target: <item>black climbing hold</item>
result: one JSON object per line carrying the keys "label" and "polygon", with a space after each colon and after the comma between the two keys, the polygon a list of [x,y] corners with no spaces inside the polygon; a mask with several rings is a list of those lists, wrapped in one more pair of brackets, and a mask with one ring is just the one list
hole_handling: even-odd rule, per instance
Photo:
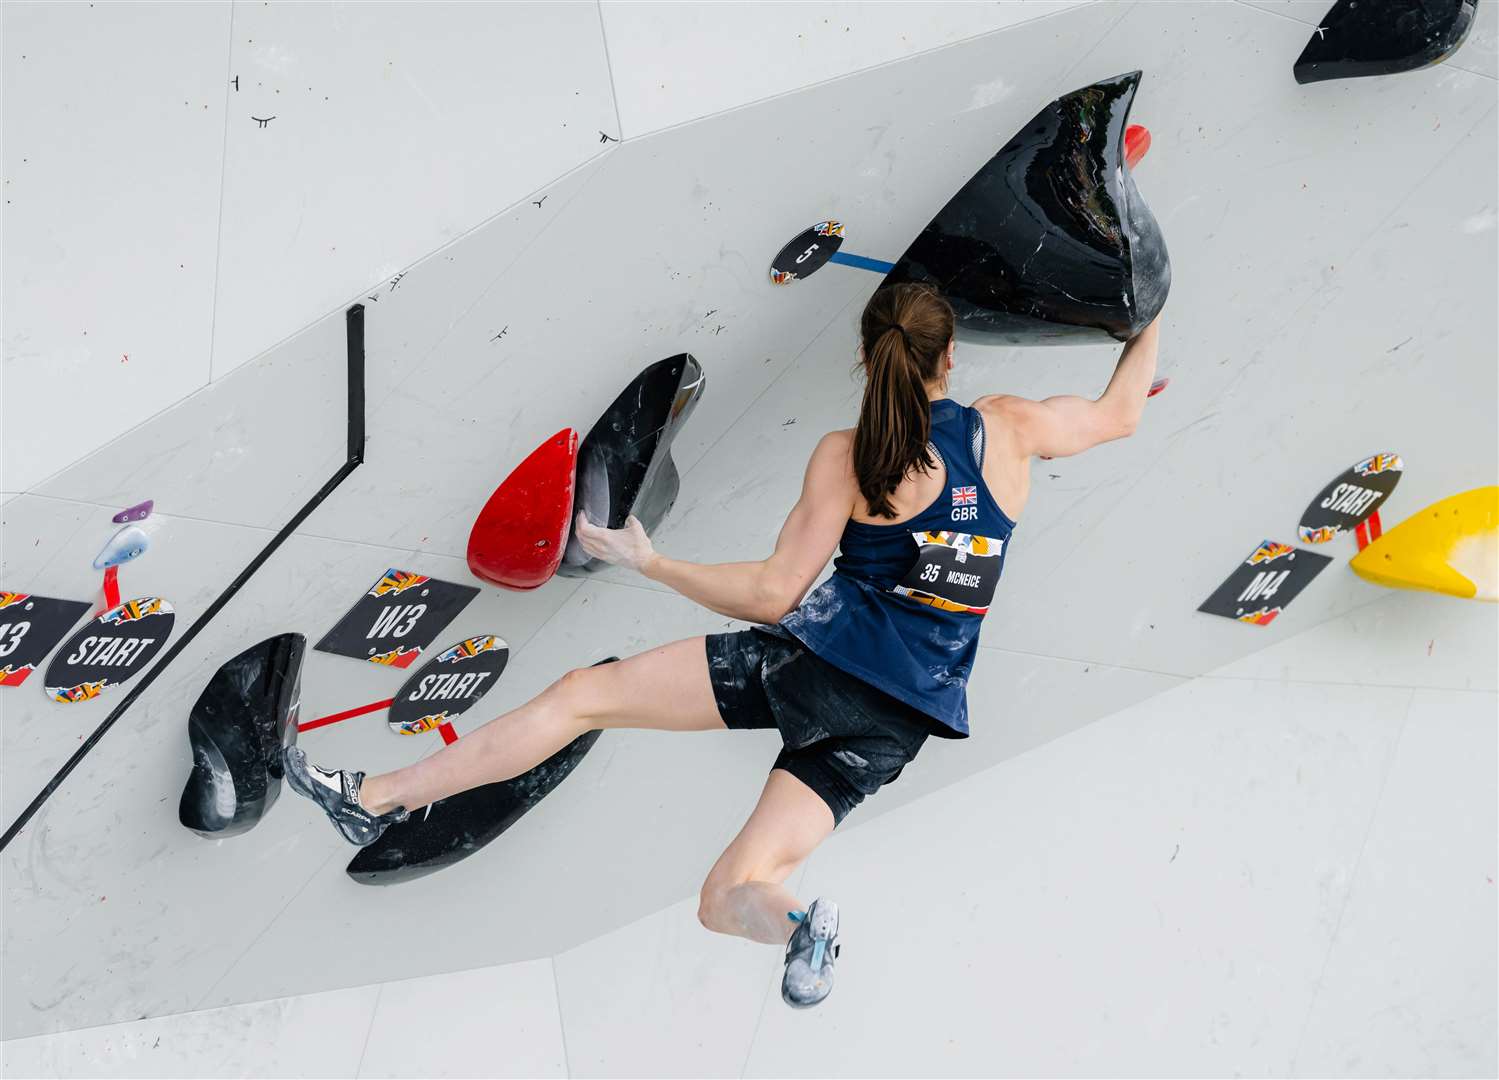
{"label": "black climbing hold", "polygon": [[1442,62],[1462,44],[1473,25],[1476,0],[1338,0],[1323,17],[1294,66],[1294,78],[1300,83],[1401,73]]}
{"label": "black climbing hold", "polygon": [[1072,92],[1047,106],[984,165],[931,221],[886,277],[884,283],[917,282],[933,284],[954,305],[960,337],[1001,344],[1083,344],[1131,338],[1153,320],[1164,305],[1170,284],[1169,258],[1159,226],[1139,193],[1125,161],[1125,129],[1142,73],[1136,71]]}
{"label": "black climbing hold", "polygon": [[255,826],[279,796],[282,777],[281,750],[296,743],[301,667],[307,640],[299,633],[284,633],[261,642],[221,665],[200,695],[189,714],[188,733],[195,762],[179,803],[179,819],[185,827],[210,838],[238,835]]}
{"label": "black climbing hold", "polygon": [[[574,514],[581,510],[591,522],[613,529],[621,528],[632,513],[649,533],[663,520],[679,492],[680,476],[670,454],[671,443],[699,400],[705,385],[703,370],[694,357],[684,352],[648,366],[623,390],[592,428],[579,447],[574,493]],[[574,576],[597,569],[601,564],[590,557],[570,534],[559,573]]]}
{"label": "black climbing hold", "polygon": [[[376,842],[360,850],[349,863],[345,872],[362,884],[381,885],[393,884],[425,876],[469,857],[502,834],[569,776],[602,734],[596,730],[582,734],[536,767],[509,780],[479,786],[444,799],[412,814],[406,821],[390,826]],[[598,664],[615,662],[613,656]]]}

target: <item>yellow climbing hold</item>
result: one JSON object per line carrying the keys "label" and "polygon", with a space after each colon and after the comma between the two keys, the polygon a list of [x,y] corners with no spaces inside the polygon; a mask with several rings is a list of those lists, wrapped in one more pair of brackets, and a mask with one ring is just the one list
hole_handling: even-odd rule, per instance
{"label": "yellow climbing hold", "polygon": [[1499,600],[1499,486],[1488,486],[1456,494],[1428,506],[1368,545],[1351,560],[1350,567],[1364,579],[1386,587],[1428,590],[1452,596],[1490,601]]}

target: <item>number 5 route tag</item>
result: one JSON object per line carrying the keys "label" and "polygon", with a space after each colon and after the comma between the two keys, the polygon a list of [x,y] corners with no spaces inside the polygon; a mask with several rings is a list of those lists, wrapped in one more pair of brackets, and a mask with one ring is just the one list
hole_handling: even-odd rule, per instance
{"label": "number 5 route tag", "polygon": [[948,611],[982,615],[987,612],[996,590],[1003,564],[1003,540],[952,531],[927,531],[911,533],[919,553],[909,572],[893,591],[914,601]]}
{"label": "number 5 route tag", "polygon": [[782,247],[771,264],[770,279],[774,285],[785,285],[808,277],[826,264],[839,249],[844,239],[844,225],[837,220],[824,220],[803,231]]}

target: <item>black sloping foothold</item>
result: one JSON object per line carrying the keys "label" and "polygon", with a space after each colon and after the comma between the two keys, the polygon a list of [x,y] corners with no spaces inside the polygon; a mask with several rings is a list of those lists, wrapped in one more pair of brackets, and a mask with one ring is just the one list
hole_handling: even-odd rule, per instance
{"label": "black sloping foothold", "polygon": [[1473,25],[1476,0],[1338,0],[1324,16],[1293,67],[1295,80],[1302,84],[1336,79],[1395,74],[1442,62],[1462,44]]}
{"label": "black sloping foothold", "polygon": [[234,657],[218,669],[193,706],[187,728],[195,762],[179,803],[179,819],[184,826],[212,839],[248,832],[263,816],[279,796],[282,776],[281,749],[296,743],[301,667],[307,641],[302,634],[288,633],[267,639]]}
{"label": "black sloping foothold", "polygon": [[567,777],[602,734],[597,730],[585,733],[539,765],[512,780],[483,785],[443,799],[401,823],[390,826],[377,841],[359,851],[347,866],[347,874],[359,883],[377,885],[393,884],[425,876],[469,857],[502,834]]}
{"label": "black sloping foothold", "polygon": [[[565,779],[595,744],[602,732],[594,729],[580,736],[534,768],[512,779],[480,786],[440,800],[398,824],[392,825],[373,843],[359,851],[346,867],[346,873],[358,883],[374,885],[394,884],[426,876],[471,856],[505,832]],[[615,662],[612,657],[598,663]]]}
{"label": "black sloping foothold", "polygon": [[1124,160],[1125,128],[1142,73],[1135,71],[1078,90],[1052,102],[991,158],[930,222],[886,277],[884,283],[919,282],[934,285],[954,306],[959,337],[998,344],[1084,344],[1128,339],[1151,322],[1164,305],[1170,284],[1169,257],[1158,224],[1137,189]]}
{"label": "black sloping foothold", "polygon": [[[585,513],[589,520],[617,530],[632,513],[649,533],[659,525],[675,500],[680,477],[670,455],[671,442],[694,408],[706,384],[702,368],[691,354],[681,353],[646,367],[618,396],[585,437],[579,448],[575,487],[575,509]],[[592,560],[570,535],[559,572],[572,577],[599,569],[598,560]]]}

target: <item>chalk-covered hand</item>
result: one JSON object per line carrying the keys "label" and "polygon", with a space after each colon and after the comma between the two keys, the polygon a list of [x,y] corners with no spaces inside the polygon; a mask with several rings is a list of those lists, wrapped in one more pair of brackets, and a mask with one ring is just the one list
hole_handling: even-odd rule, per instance
{"label": "chalk-covered hand", "polygon": [[634,516],[628,517],[622,529],[610,529],[591,524],[580,510],[575,520],[574,533],[585,552],[591,557],[638,571],[642,570],[654,554],[653,546],[642,525]]}

